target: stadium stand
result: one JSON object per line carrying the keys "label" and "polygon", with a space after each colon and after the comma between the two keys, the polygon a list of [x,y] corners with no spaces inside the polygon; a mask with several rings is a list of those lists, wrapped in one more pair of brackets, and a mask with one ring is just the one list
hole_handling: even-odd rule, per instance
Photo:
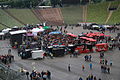
{"label": "stadium stand", "polygon": [[107,10],[109,3],[107,2],[100,2],[102,3],[92,4],[88,5],[88,9],[87,18],[87,22],[95,22],[99,24],[104,24],[109,14],[109,11]]}
{"label": "stadium stand", "polygon": [[39,9],[34,9],[34,13],[37,17],[37,19],[38,17],[40,21],[41,20],[43,22],[45,22],[45,20],[43,16],[42,16],[40,12],[39,14]]}
{"label": "stadium stand", "polygon": [[24,23],[25,24],[36,24],[40,23],[40,22],[33,13],[32,13],[30,9],[7,9],[7,11],[8,11],[16,18],[20,21]]}
{"label": "stadium stand", "polygon": [[48,26],[49,25],[62,25],[63,23],[63,19],[61,14],[61,10],[58,8],[49,8],[47,9],[35,9],[34,11],[39,17],[39,18],[42,22],[46,22]]}
{"label": "stadium stand", "polygon": [[120,20],[120,15],[119,17],[120,11],[119,7],[120,5],[120,1],[113,1],[109,2],[112,4],[109,6],[109,11],[112,12],[112,13],[108,21],[107,20],[107,24],[111,24],[120,23],[119,18]]}
{"label": "stadium stand", "polygon": [[0,30],[5,28],[1,23],[0,25]]}
{"label": "stadium stand", "polygon": [[[5,27],[22,26],[25,24],[37,24],[41,22],[47,22],[48,25],[54,25],[71,24],[76,24],[80,22],[95,22],[99,24],[110,24],[119,23],[120,21],[120,15],[119,17],[120,11],[120,1],[118,0],[119,1],[114,1],[104,2],[93,4],[89,4],[85,6],[75,5],[71,5],[67,7],[59,8],[55,8],[39,9],[0,9],[0,23],[3,23],[1,24],[0,25],[0,29],[3,29]],[[110,12],[109,8],[117,8],[117,10],[111,11]]]}
{"label": "stadium stand", "polygon": [[13,18],[6,13],[1,9],[0,10],[0,23],[4,24],[10,27],[18,26],[22,26],[22,24],[21,24]]}
{"label": "stadium stand", "polygon": [[111,24],[120,23],[120,9],[119,9],[115,11],[114,11],[112,15],[107,24]]}
{"label": "stadium stand", "polygon": [[83,7],[78,5],[77,6],[73,6],[65,7],[61,8],[62,14],[64,19],[64,23],[67,24],[77,24],[78,22],[82,22],[83,20],[83,15],[82,17],[83,11]]}
{"label": "stadium stand", "polygon": [[110,9],[111,8],[118,8],[118,7],[120,3],[120,1],[111,1]]}

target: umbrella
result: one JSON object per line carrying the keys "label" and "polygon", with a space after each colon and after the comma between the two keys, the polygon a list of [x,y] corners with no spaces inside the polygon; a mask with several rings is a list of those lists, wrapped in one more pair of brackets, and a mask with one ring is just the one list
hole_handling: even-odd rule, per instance
{"label": "umbrella", "polygon": [[67,33],[67,35],[69,35],[73,37],[77,37],[78,36],[71,33]]}
{"label": "umbrella", "polygon": [[95,42],[96,40],[91,38],[83,37],[79,37],[83,39],[84,39]]}
{"label": "umbrella", "polygon": [[49,29],[51,28],[48,26],[45,26],[42,28],[46,30]]}
{"label": "umbrella", "polygon": [[110,35],[103,35],[106,37],[110,37]]}
{"label": "umbrella", "polygon": [[55,32],[51,32],[48,34],[61,34],[61,32],[57,31],[53,31]]}

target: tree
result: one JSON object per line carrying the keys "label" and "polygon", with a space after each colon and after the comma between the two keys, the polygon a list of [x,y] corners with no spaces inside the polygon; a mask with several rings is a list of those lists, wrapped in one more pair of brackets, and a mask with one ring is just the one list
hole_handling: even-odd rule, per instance
{"label": "tree", "polygon": [[60,5],[58,6],[62,7],[62,0],[51,0],[51,3],[54,8],[56,5]]}
{"label": "tree", "polygon": [[98,3],[102,1],[103,0],[91,0],[95,3]]}

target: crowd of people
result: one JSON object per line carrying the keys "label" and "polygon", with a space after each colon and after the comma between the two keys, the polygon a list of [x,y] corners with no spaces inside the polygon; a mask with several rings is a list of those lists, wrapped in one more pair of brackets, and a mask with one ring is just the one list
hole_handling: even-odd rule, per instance
{"label": "crowd of people", "polygon": [[[98,78],[92,74],[91,74],[87,76],[86,79],[87,80],[103,80],[100,78]],[[79,79],[80,80],[84,80],[81,76]]]}
{"label": "crowd of people", "polygon": [[92,57],[91,55],[86,55],[84,56],[85,60],[86,61],[91,61]]}
{"label": "crowd of people", "polygon": [[40,72],[36,72],[34,69],[30,74],[30,79],[33,80],[51,80],[51,73],[48,69],[45,73],[45,71]]}
{"label": "crowd of people", "polygon": [[11,62],[14,61],[14,56],[12,55],[0,55],[0,61],[5,64],[13,63]]}
{"label": "crowd of people", "polygon": [[[72,45],[77,45],[83,43],[92,45],[92,47],[95,46],[94,44],[106,42],[107,43],[112,43],[114,44],[110,44],[109,47],[115,48],[120,47],[118,43],[117,45],[116,42],[118,42],[118,39],[116,38],[114,38],[110,36],[109,37],[103,36],[93,36],[92,38],[96,40],[96,42],[94,43],[87,40],[86,40],[79,38],[80,36],[74,37],[66,34],[62,34],[65,33],[67,33],[67,29],[66,31],[67,26],[63,27],[65,28],[60,27],[62,28],[57,27],[57,29],[53,29],[53,28],[43,31],[45,32],[40,32],[36,35],[38,36],[34,36],[31,38],[33,39],[25,38],[29,40],[25,40],[22,46],[21,47],[19,46],[22,50],[19,51],[19,47],[18,50],[19,53],[25,49],[28,48],[28,49],[32,47],[30,46],[36,46],[40,49],[42,49],[46,51],[46,52],[45,56],[49,54],[46,53],[52,53],[51,50],[48,49],[49,46],[58,45],[60,46],[63,45],[66,47],[68,47],[64,50],[68,53],[71,53],[69,54],[74,56],[72,57],[77,57],[79,53],[79,51],[74,49],[77,47],[73,48],[70,48],[67,46]],[[30,75],[30,79],[33,80],[51,80],[51,72],[49,71],[45,72],[43,71],[41,72],[37,72],[33,70],[31,74]],[[112,61],[110,61],[110,67],[108,64],[108,60],[106,59],[104,59],[104,52],[100,52],[100,59],[101,71],[102,73],[106,73],[110,74],[111,67],[112,65]],[[14,58],[14,56],[10,55],[1,55],[0,58],[1,61],[6,64],[9,63],[11,63]],[[91,62],[89,64],[90,69],[91,71],[93,66],[91,60],[92,62],[92,56],[90,55],[85,55],[84,57],[85,61]],[[93,74],[89,75],[86,79],[87,80],[101,80],[101,78],[97,79],[97,77],[92,75]],[[87,37],[90,37],[86,35],[94,32],[91,31],[90,32],[84,33],[83,32],[81,36]],[[51,32],[58,31],[56,30],[62,31],[60,32],[64,32],[63,33],[55,34],[48,34]],[[71,72],[71,67],[69,66],[71,66],[69,63],[68,67],[68,71]],[[84,72],[85,68],[84,63],[82,66],[82,69]],[[32,42],[38,42],[34,45],[31,45]],[[84,50],[86,49],[84,48],[88,48],[88,47],[84,45],[83,51]],[[83,80],[81,76],[79,79],[79,80]],[[9,54],[12,51],[8,51]],[[23,45],[27,45],[25,46],[23,48]],[[73,30],[73,27],[72,28]],[[103,33],[104,35],[104,32]]]}
{"label": "crowd of people", "polygon": [[[86,49],[90,49],[88,50],[92,51],[94,50],[92,49],[95,45],[95,44],[104,42],[109,43],[111,43],[112,40],[112,44],[109,45],[109,49],[114,49],[112,48],[117,47],[120,45],[116,43],[118,42],[116,41],[119,41],[110,36],[93,36],[92,38],[96,40],[96,42],[89,41],[89,40],[82,39],[79,37],[90,37],[86,35],[94,33],[92,31],[85,33],[83,33],[82,31],[81,36],[78,36],[74,37],[66,34],[67,32],[67,24],[66,26],[62,27],[53,28],[51,25],[51,28],[46,30],[42,32],[38,32],[37,35],[38,36],[33,36],[26,38],[23,39],[23,43],[21,48],[20,44],[18,48],[18,53],[19,53],[24,50],[27,49],[33,48],[33,46],[36,46],[37,48],[45,50],[48,53],[53,53],[47,48],[50,46],[58,45],[61,46],[61,45],[67,47],[69,47],[69,45],[77,46],[75,45],[79,46],[79,44],[84,44],[81,46],[84,46],[83,51]],[[39,28],[40,24],[39,26],[34,25],[36,26],[32,25],[32,27],[30,26],[23,28],[18,29],[21,30],[28,30],[28,33],[32,33],[29,31],[34,28]],[[72,53],[73,56],[77,56],[76,53],[75,48],[77,47],[74,47],[74,49],[68,49],[68,48],[64,51],[71,53]],[[48,33],[53,32],[56,31],[60,31],[60,33],[58,34],[50,34]],[[33,43],[35,42],[37,43],[33,45],[32,43]],[[97,33],[100,34],[105,34],[103,33]],[[79,52],[80,51],[76,52],[79,53]],[[73,27],[72,28],[73,30]]]}

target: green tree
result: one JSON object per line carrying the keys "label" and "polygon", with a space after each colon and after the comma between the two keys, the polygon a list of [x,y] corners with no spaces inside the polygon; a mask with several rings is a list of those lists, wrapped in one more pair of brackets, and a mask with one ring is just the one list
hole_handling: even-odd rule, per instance
{"label": "green tree", "polygon": [[98,3],[102,1],[103,0],[91,0],[95,3]]}

